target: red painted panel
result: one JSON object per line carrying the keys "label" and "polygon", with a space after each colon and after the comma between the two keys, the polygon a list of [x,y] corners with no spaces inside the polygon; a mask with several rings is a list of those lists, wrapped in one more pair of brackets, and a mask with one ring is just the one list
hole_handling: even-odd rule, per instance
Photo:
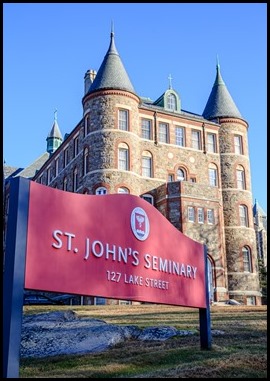
{"label": "red painted panel", "polygon": [[66,192],[31,182],[27,243],[25,288],[38,290],[122,299],[202,308],[206,308],[205,281],[205,269],[203,245],[182,234],[157,210],[147,202],[139,197],[126,194],[100,195],[96,196],[77,194]]}

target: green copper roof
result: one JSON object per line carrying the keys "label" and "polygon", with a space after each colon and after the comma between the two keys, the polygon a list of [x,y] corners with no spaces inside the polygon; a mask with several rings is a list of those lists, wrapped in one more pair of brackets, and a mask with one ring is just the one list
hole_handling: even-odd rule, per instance
{"label": "green copper roof", "polygon": [[135,93],[135,91],[122,62],[117,50],[115,46],[114,38],[114,34],[115,33],[111,32],[111,36],[110,45],[101,65],[93,82],[89,89],[88,94],[102,89],[117,89],[124,90],[130,92]]}
{"label": "green copper roof", "polygon": [[242,118],[242,117],[231,96],[223,80],[220,71],[220,67],[218,63],[216,69],[217,69],[216,78],[210,95],[202,115],[206,119],[210,120],[219,117],[225,117]]}

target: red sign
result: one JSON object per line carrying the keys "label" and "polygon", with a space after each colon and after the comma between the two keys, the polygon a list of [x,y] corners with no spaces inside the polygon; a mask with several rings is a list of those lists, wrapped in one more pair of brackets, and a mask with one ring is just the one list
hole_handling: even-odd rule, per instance
{"label": "red sign", "polygon": [[102,195],[94,196],[66,192],[32,182],[30,182],[30,193],[26,261],[25,288],[29,289],[139,301],[203,308],[206,308],[205,266],[203,245],[189,238],[176,229],[158,210],[141,198],[133,195],[124,194]]}

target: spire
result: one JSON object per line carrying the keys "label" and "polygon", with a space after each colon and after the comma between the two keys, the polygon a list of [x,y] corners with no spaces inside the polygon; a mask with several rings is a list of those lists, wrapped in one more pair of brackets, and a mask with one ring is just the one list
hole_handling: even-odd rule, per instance
{"label": "spire", "polygon": [[117,89],[124,90],[129,92],[136,93],[126,71],[116,48],[114,38],[113,23],[111,27],[110,39],[110,43],[109,48],[97,73],[97,74],[88,92],[89,93],[103,89]]}
{"label": "spire", "polygon": [[63,140],[57,121],[57,109],[55,109],[54,114],[54,122],[51,130],[47,137],[47,152],[51,154],[60,146]]}
{"label": "spire", "polygon": [[217,56],[216,72],[216,76],[214,84],[203,113],[203,117],[210,120],[220,117],[225,117],[242,118],[242,117],[229,92],[223,80],[221,75],[219,62]]}

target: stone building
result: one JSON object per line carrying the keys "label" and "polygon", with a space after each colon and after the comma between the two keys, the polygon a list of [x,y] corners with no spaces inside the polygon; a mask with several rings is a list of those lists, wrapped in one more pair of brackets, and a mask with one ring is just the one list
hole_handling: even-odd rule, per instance
{"label": "stone building", "polygon": [[47,152],[50,156],[31,178],[39,183],[66,191],[92,195],[96,194],[129,193],[142,197],[151,203],[178,229],[191,238],[207,245],[208,254],[210,299],[214,302],[224,301],[230,298],[235,299],[245,304],[261,304],[261,296],[259,284],[256,239],[253,221],[253,210],[248,142],[248,122],[242,117],[229,92],[222,78],[219,63],[216,67],[216,77],[202,116],[182,109],[180,95],[170,84],[161,96],[155,101],[137,94],[115,46],[114,33],[111,32],[109,47],[98,70],[88,70],[84,78],[85,92],[82,99],[83,117],[69,134],[63,140],[56,119],[47,139]]}

